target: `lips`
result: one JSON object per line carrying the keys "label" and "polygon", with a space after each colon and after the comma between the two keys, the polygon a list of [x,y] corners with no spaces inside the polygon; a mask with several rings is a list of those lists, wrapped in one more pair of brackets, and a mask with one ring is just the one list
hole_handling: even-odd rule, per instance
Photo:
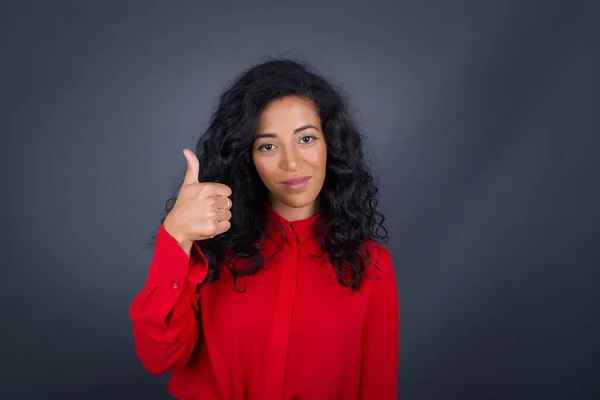
{"label": "lips", "polygon": [[310,177],[308,176],[300,176],[302,177],[297,177],[291,178],[283,182],[284,184],[289,185],[300,185],[306,182]]}

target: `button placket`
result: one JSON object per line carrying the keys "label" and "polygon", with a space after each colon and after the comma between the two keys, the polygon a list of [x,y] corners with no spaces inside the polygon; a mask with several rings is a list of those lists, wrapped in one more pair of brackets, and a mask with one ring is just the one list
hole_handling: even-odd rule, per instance
{"label": "button placket", "polygon": [[287,230],[289,233],[288,238],[289,236],[290,240],[294,240],[297,242],[295,243],[300,243],[299,238],[292,224],[290,224],[289,226],[288,224]]}
{"label": "button placket", "polygon": [[288,225],[285,229],[287,241],[282,250],[282,259],[283,265],[278,286],[278,292],[273,321],[273,326],[269,342],[268,357],[270,361],[265,374],[265,381],[266,385],[264,398],[273,399],[281,399],[284,385],[292,317],[298,276],[298,247],[296,244],[297,237],[292,225]]}

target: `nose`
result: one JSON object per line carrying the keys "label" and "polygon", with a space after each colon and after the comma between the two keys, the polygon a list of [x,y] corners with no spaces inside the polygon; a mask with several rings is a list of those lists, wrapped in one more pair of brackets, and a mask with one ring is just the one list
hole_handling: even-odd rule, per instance
{"label": "nose", "polygon": [[297,160],[298,156],[294,147],[294,146],[289,147],[291,148],[284,149],[283,154],[283,156],[281,160],[281,167],[284,169],[292,171],[296,170],[298,161]]}

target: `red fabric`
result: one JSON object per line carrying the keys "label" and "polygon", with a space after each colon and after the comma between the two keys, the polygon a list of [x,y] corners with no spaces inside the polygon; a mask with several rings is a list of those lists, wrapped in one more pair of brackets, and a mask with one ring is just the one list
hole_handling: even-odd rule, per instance
{"label": "red fabric", "polygon": [[234,289],[229,269],[222,267],[219,281],[199,286],[207,274],[207,262],[199,247],[195,245],[190,258],[161,226],[145,286],[134,299],[130,308],[136,350],[141,361],[150,373],[157,375],[172,371],[168,387],[170,393],[179,399],[262,399],[349,399],[385,400],[397,398],[399,339],[399,303],[394,272],[389,252],[379,243],[367,241],[371,256],[382,272],[370,265],[367,275],[381,279],[365,279],[362,287],[356,295],[338,283],[334,270],[327,260],[322,266],[310,256],[321,252],[311,233],[318,214],[307,219],[288,222],[268,207],[269,237],[261,248],[266,258],[284,243],[281,252],[265,264],[266,268],[258,273],[238,280],[239,287],[247,290],[241,294]]}

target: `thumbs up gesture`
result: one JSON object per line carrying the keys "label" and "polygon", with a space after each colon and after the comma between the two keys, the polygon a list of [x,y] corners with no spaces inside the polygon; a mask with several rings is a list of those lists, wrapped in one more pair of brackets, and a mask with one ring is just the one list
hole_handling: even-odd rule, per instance
{"label": "thumbs up gesture", "polygon": [[199,162],[195,154],[190,149],[184,149],[183,153],[187,161],[187,168],[183,183],[174,206],[165,219],[163,225],[165,229],[179,244],[189,256],[191,248],[194,241],[207,239],[223,233],[230,229],[231,209],[232,203],[229,197],[233,193],[229,187],[221,183],[199,182]]}

